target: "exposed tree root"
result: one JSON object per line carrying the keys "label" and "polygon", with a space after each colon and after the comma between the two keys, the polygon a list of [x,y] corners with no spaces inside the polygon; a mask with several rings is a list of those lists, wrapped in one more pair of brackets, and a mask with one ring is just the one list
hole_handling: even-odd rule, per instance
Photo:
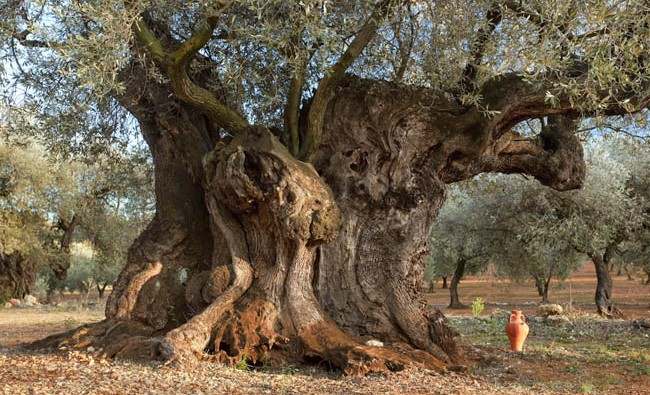
{"label": "exposed tree root", "polygon": [[[230,286],[202,311],[191,318],[184,324],[172,330],[166,334],[162,343],[163,358],[169,361],[177,361],[181,362],[203,353],[209,343],[213,328],[217,325],[227,311],[232,309],[236,301],[251,287],[253,280],[253,270],[251,266],[243,230],[234,217],[215,199],[210,199],[208,204],[215,224],[228,243],[228,247],[232,258],[231,269],[233,280]],[[219,279],[222,267],[215,267],[212,278]]]}
{"label": "exposed tree root", "polygon": [[340,330],[332,321],[321,321],[313,325],[302,329],[298,335],[305,349],[306,355],[314,355],[329,361],[349,375],[364,375],[370,373],[377,373],[402,370],[408,367],[416,367],[440,371],[445,370],[445,364],[427,352],[416,350],[404,344],[391,347],[375,347],[362,344]]}
{"label": "exposed tree root", "polygon": [[617,307],[610,304],[606,307],[602,306],[597,306],[597,308],[598,314],[602,317],[609,319],[625,319],[625,316],[622,310]]}
{"label": "exposed tree root", "polygon": [[159,262],[151,262],[146,265],[144,269],[135,275],[132,278],[125,289],[115,301],[115,313],[111,316],[117,319],[127,319],[129,318],[137,300],[137,296],[143,286],[147,281],[160,273],[162,269],[162,264]]}
{"label": "exposed tree root", "polygon": [[275,345],[283,345],[289,342],[289,338],[280,335],[275,329],[278,318],[278,311],[272,303],[259,299],[253,299],[242,308],[230,313],[213,331],[213,343],[216,356],[219,361],[229,364],[235,364],[244,359],[253,363],[268,362],[279,358],[271,354]]}
{"label": "exposed tree root", "polygon": [[[23,346],[30,350],[55,349],[86,349],[91,346],[103,355],[109,358],[116,358],[140,360],[153,360],[160,359],[154,346],[155,342],[150,336],[154,333],[152,329],[136,321],[110,320],[105,320],[100,322],[82,326],[67,332],[53,335],[41,340]],[[150,343],[150,347],[141,347],[146,343]]]}

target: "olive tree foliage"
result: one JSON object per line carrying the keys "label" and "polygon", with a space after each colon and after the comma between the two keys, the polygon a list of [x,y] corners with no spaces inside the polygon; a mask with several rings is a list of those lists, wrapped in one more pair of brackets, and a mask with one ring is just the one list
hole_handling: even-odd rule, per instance
{"label": "olive tree foliage", "polygon": [[[431,259],[428,269],[431,274],[450,275],[459,267],[464,268],[467,273],[476,273],[492,265],[496,270],[497,275],[520,281],[532,279],[543,302],[548,301],[548,288],[552,278],[562,279],[568,277],[584,259],[567,241],[560,238],[550,238],[539,233],[538,227],[548,225],[540,223],[540,216],[548,214],[544,195],[545,189],[535,181],[513,176],[482,176],[458,185],[453,189],[447,203],[443,207],[432,233],[432,248]],[[467,266],[458,264],[463,261],[467,262]]]}
{"label": "olive tree foliage", "polygon": [[625,148],[625,140],[611,138],[588,145],[587,156],[588,169],[584,187],[580,190],[568,192],[556,192],[545,190],[539,190],[535,192],[533,211],[529,220],[531,224],[530,238],[569,246],[593,261],[596,269],[597,283],[595,299],[598,313],[610,317],[621,313],[613,306],[612,293],[612,280],[609,272],[612,259],[621,244],[635,238],[642,230],[647,220],[647,204],[645,198],[632,190],[633,180],[646,178],[648,174],[641,174],[635,163],[641,156],[632,159],[633,151]]}
{"label": "olive tree foliage", "polygon": [[[647,56],[648,28],[648,4],[640,0],[614,2],[538,0],[530,2],[481,0],[467,1],[348,1],[311,0],[298,2],[253,0],[189,2],[167,1],[37,1],[3,0],[0,24],[0,57],[2,61],[2,94],[9,103],[9,129],[32,135],[47,135],[50,145],[64,151],[94,153],[113,143],[126,146],[133,135],[133,121],[115,99],[126,88],[120,74],[128,71],[136,58],[151,66],[150,60],[161,60],[163,43],[155,41],[156,29],[168,30],[177,43],[185,42],[184,51],[200,52],[198,61],[192,63],[190,74],[209,73],[215,86],[204,87],[225,97],[223,102],[208,99],[224,127],[247,123],[262,123],[285,128],[285,140],[296,153],[299,147],[306,153],[318,138],[318,131],[297,135],[297,111],[313,93],[312,106],[319,107],[320,92],[347,71],[362,77],[384,79],[430,87],[458,98],[463,103],[479,106],[489,114],[489,93],[481,88],[496,76],[514,72],[521,75],[525,84],[542,83],[546,100],[550,105],[568,101],[575,110],[590,115],[607,115],[620,106],[632,112],[644,108],[648,90]],[[179,78],[155,66],[148,71],[159,80]],[[133,41],[141,41],[148,50],[138,53],[133,51]],[[645,115],[640,113],[635,119],[642,123]],[[202,68],[211,63],[219,67]]]}
{"label": "olive tree foliage", "polygon": [[539,233],[538,227],[549,225],[541,222],[541,217],[551,214],[544,188],[534,181],[512,176],[499,176],[497,177],[483,177],[476,181],[477,185],[474,189],[480,193],[479,198],[484,201],[485,211],[491,222],[486,228],[476,230],[486,233],[493,239],[498,240],[499,248],[494,249],[490,258],[495,267],[497,274],[518,281],[532,279],[543,302],[549,302],[549,286],[552,279],[566,279],[584,260],[583,255],[576,251],[574,247],[564,239],[551,237]]}
{"label": "olive tree foliage", "polygon": [[15,277],[14,282],[24,283],[21,293],[28,292],[35,279],[36,271],[44,272],[51,288],[63,286],[64,275],[57,277],[61,270],[66,270],[70,264],[70,247],[75,239],[87,239],[100,246],[106,266],[107,273],[112,273],[124,264],[123,255],[131,242],[150,218],[153,197],[151,191],[151,174],[146,162],[139,166],[136,159],[125,158],[120,162],[110,159],[111,166],[101,157],[92,165],[62,159],[47,154],[42,146],[33,142],[19,143],[12,138],[0,143],[0,212],[2,218],[0,229],[0,251],[4,256],[13,256],[27,266],[23,269],[4,267],[0,275]]}
{"label": "olive tree foliage", "polygon": [[632,194],[640,204],[640,210],[643,214],[641,226],[633,232],[616,248],[615,257],[619,264],[627,271],[628,277],[632,277],[632,271],[641,270],[645,276],[645,283],[650,285],[650,146],[647,140],[642,141],[627,139],[618,142],[615,147],[615,151],[631,172],[631,176],[628,185]]}

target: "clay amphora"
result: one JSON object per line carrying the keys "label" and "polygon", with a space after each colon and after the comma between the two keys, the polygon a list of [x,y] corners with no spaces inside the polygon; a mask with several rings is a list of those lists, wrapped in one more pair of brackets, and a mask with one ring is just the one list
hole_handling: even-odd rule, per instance
{"label": "clay amphora", "polygon": [[512,310],[509,320],[505,328],[507,334],[510,341],[511,350],[517,352],[521,352],[523,348],[523,345],[529,332],[529,328],[525,321],[524,316],[520,310]]}

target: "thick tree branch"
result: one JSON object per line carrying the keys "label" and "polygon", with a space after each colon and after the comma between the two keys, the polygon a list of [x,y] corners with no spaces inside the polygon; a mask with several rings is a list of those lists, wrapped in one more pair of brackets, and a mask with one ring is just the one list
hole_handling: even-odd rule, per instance
{"label": "thick tree branch", "polygon": [[142,19],[135,22],[134,33],[147,52],[161,68],[170,80],[173,91],[183,101],[205,111],[212,122],[234,133],[239,132],[249,125],[241,114],[225,105],[210,91],[194,83],[188,74],[187,70],[191,59],[210,39],[217,23],[217,15],[211,15],[199,24],[199,28],[173,52],[168,52],[162,42]]}
{"label": "thick tree branch", "polygon": [[402,2],[394,0],[382,0],[377,6],[371,17],[367,20],[361,29],[356,35],[346,50],[335,64],[330,69],[326,71],[325,75],[320,82],[312,100],[308,116],[308,124],[300,152],[300,158],[309,161],[320,143],[321,138],[326,107],[334,92],[334,88],[344,76],[346,71],[361,54],[366,47],[375,37],[381,22],[390,15]]}
{"label": "thick tree branch", "polygon": [[299,155],[300,145],[299,124],[300,108],[303,90],[306,74],[308,64],[317,47],[312,48],[307,51],[301,41],[302,29],[297,29],[290,39],[286,48],[281,48],[281,53],[289,60],[295,60],[292,66],[290,84],[289,90],[283,116],[285,131],[288,137],[286,142],[290,152],[296,157]]}
{"label": "thick tree branch", "polygon": [[299,125],[299,117],[300,107],[308,60],[306,59],[301,59],[294,67],[286,106],[284,116],[285,127],[289,135],[289,145],[290,151],[294,156],[298,156],[300,148]]}
{"label": "thick tree branch", "polygon": [[[558,96],[552,104],[548,99],[548,92],[554,90],[557,79],[551,75],[538,81],[529,81],[522,75],[514,73],[497,76],[485,82],[480,91],[484,99],[484,105],[491,110],[497,111],[498,115],[492,120],[496,135],[498,135],[507,131],[518,123],[526,119],[542,117],[552,115],[589,116],[602,115],[609,116],[630,114],[648,108],[650,104],[650,85],[645,88],[646,93],[641,95],[635,92],[623,92],[617,97],[611,98],[608,106],[592,110],[576,108],[575,104],[567,96]],[[583,78],[588,66],[582,63],[574,66],[574,80]],[[603,98],[609,96],[609,92],[602,92]]]}
{"label": "thick tree branch", "polygon": [[584,181],[586,171],[581,143],[575,132],[577,121],[575,117],[559,116],[551,116],[548,123],[539,135],[533,138],[525,138],[510,130],[492,142],[490,146],[475,159],[469,162],[459,161],[452,161],[446,165],[440,175],[443,181],[447,183],[470,178],[478,174],[486,172],[494,172],[510,174],[514,173],[531,175],[537,179],[543,184],[558,190],[566,190],[579,188]]}
{"label": "thick tree branch", "polygon": [[411,6],[408,6],[409,16],[409,30],[408,43],[405,44],[401,38],[401,20],[394,32],[397,43],[400,56],[399,63],[395,70],[395,75],[393,81],[398,83],[402,81],[407,70],[415,42],[416,34],[416,25],[415,21],[416,15],[414,15]]}

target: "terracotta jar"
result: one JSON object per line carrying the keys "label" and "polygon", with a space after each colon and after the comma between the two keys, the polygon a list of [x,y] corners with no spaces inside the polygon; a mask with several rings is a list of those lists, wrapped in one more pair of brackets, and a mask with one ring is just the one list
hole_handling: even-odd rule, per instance
{"label": "terracotta jar", "polygon": [[520,310],[512,310],[509,320],[505,328],[507,334],[510,341],[511,350],[517,352],[521,352],[523,348],[523,345],[527,337],[529,332],[529,328],[525,321],[525,317]]}

